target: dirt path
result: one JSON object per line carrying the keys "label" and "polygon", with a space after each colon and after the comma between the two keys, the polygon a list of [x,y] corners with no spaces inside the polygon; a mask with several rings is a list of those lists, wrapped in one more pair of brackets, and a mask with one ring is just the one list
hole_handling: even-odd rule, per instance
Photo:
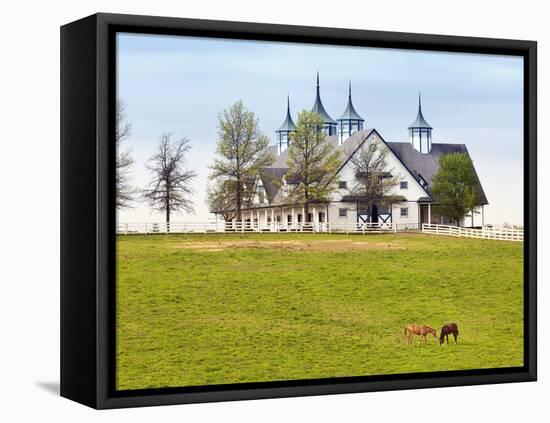
{"label": "dirt path", "polygon": [[229,249],[244,248],[271,249],[280,249],[302,251],[344,251],[367,250],[382,250],[386,249],[397,250],[402,250],[406,248],[405,244],[397,241],[384,243],[377,243],[365,241],[354,241],[350,239],[340,239],[336,240],[307,240],[302,241],[298,240],[280,241],[258,241],[240,240],[209,242],[193,242],[180,244],[176,247],[198,251],[221,251]]}

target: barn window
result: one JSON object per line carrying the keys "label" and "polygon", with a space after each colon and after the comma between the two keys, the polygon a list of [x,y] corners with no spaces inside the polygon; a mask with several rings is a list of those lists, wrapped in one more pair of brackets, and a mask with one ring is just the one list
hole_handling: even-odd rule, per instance
{"label": "barn window", "polygon": [[408,181],[400,181],[400,189],[405,190],[403,189],[408,189]]}
{"label": "barn window", "polygon": [[339,217],[347,217],[348,209],[346,208],[339,208]]}
{"label": "barn window", "polygon": [[408,207],[404,207],[400,208],[400,216],[403,217],[408,217]]}
{"label": "barn window", "polygon": [[339,189],[347,189],[347,181],[339,181],[338,185]]}

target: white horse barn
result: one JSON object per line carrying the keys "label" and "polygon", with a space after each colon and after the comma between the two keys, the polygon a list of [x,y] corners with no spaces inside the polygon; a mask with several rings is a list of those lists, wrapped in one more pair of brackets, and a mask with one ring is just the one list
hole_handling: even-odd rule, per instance
{"label": "white horse barn", "polygon": [[[437,202],[430,189],[433,177],[438,170],[439,158],[442,154],[459,152],[468,154],[465,144],[432,143],[432,128],[423,117],[420,96],[416,120],[408,127],[409,142],[387,142],[376,129],[363,129],[364,120],[355,110],[352,101],[350,84],[347,108],[337,122],[329,116],[321,101],[319,83],[317,78],[317,90],[315,102],[312,110],[321,115],[324,122],[323,128],[328,140],[341,152],[342,164],[337,172],[338,188],[331,195],[330,201],[310,203],[308,220],[304,215],[303,204],[293,204],[288,193],[292,180],[287,180],[289,135],[295,127],[288,104],[286,118],[276,133],[276,144],[270,147],[276,159],[272,165],[261,170],[257,186],[257,193],[251,207],[242,208],[242,218],[246,225],[267,225],[275,223],[286,227],[307,222],[318,224],[354,224],[383,225],[392,223],[401,228],[417,228],[422,224],[451,224],[450,220],[433,212],[432,205]],[[352,194],[351,189],[356,185],[355,174],[350,158],[362,148],[366,148],[373,144],[387,147],[386,158],[388,175],[397,176],[399,181],[389,194],[400,200],[388,206],[374,205],[368,211],[360,196]],[[478,178],[478,187],[482,204],[480,212],[483,221],[483,205],[489,204]]]}

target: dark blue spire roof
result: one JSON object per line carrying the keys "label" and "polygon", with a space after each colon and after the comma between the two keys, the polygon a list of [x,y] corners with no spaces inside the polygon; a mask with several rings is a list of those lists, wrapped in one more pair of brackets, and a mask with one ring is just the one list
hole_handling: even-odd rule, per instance
{"label": "dark blue spire roof", "polygon": [[418,113],[416,119],[408,128],[409,129],[425,128],[429,129],[433,129],[428,123],[423,116],[421,106],[421,96],[419,92],[419,94]]}
{"label": "dark blue spire roof", "polygon": [[354,108],[352,101],[351,92],[351,80],[349,83],[349,90],[348,103],[346,108],[339,120],[355,120],[364,121],[364,119],[358,114]]}
{"label": "dark blue spire roof", "polygon": [[320,96],[319,74],[317,71],[317,78],[316,97],[315,102],[311,111],[318,114],[322,117],[324,124],[337,124],[337,122],[333,119],[330,116],[326,111],[322,103]]}
{"label": "dark blue spire roof", "polygon": [[290,112],[289,100],[289,96],[287,96],[287,112],[285,120],[276,132],[289,132],[295,130],[296,127],[292,119]]}

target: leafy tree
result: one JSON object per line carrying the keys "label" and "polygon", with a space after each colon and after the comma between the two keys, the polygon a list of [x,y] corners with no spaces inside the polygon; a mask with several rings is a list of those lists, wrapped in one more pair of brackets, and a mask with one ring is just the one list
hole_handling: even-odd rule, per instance
{"label": "leafy tree", "polygon": [[[242,207],[246,207],[261,169],[272,164],[274,160],[268,149],[269,139],[259,130],[259,123],[254,114],[246,109],[242,101],[238,101],[220,114],[218,127],[219,139],[216,151],[217,157],[210,167],[212,171],[210,179],[214,181],[218,189],[210,192],[213,197],[209,197],[209,204],[218,203],[222,195],[226,209],[234,208],[237,221],[242,221]],[[228,190],[220,195],[220,188]]]}
{"label": "leafy tree", "polygon": [[467,154],[463,153],[453,153],[440,156],[439,163],[439,168],[433,179],[433,183],[432,192],[435,196],[436,204],[434,204],[434,210],[441,215],[447,216],[459,225],[461,220],[469,213],[475,213],[477,207],[481,206],[481,199],[479,193],[477,176],[471,160]]}
{"label": "leafy tree", "polygon": [[[236,182],[232,180],[216,180],[214,183],[209,185],[207,193],[207,203],[211,212],[220,214],[225,221],[231,221],[237,217],[237,212],[235,200],[236,196]],[[245,195],[243,201],[244,208],[250,204],[250,195]],[[247,189],[245,193],[249,193]]]}
{"label": "leafy tree", "polygon": [[309,206],[312,202],[329,200],[330,195],[336,188],[338,180],[334,175],[341,165],[340,153],[327,138],[325,134],[321,129],[323,124],[322,117],[314,112],[302,111],[299,115],[295,130],[290,135],[289,158],[287,164],[289,168],[286,178],[290,198],[296,202],[304,205],[305,222],[309,221]]}
{"label": "leafy tree", "polygon": [[166,222],[170,223],[170,213],[179,211],[193,212],[193,203],[189,197],[194,193],[191,184],[193,180],[197,175],[195,171],[186,168],[186,156],[191,147],[189,139],[183,138],[175,142],[171,142],[171,134],[166,133],[161,136],[157,151],[148,161],[147,167],[152,174],[152,178],[148,188],[144,190],[143,197],[155,211],[165,212],[166,216]]}
{"label": "leafy tree", "polygon": [[400,197],[391,194],[391,192],[399,183],[400,175],[394,175],[394,169],[388,169],[387,157],[388,149],[385,144],[376,140],[369,143],[365,142],[359,150],[353,156],[350,160],[354,172],[354,176],[357,183],[351,190],[352,194],[357,196],[367,210],[371,210],[374,205],[387,207],[394,203],[399,201]]}
{"label": "leafy tree", "polygon": [[131,130],[131,125],[127,119],[127,115],[125,111],[126,106],[124,102],[119,100],[116,104],[115,127],[116,159],[116,179],[115,183],[116,199],[116,205],[117,209],[130,208],[136,191],[129,183],[130,173],[130,169],[134,162],[130,148],[123,150],[122,143],[130,136]]}

